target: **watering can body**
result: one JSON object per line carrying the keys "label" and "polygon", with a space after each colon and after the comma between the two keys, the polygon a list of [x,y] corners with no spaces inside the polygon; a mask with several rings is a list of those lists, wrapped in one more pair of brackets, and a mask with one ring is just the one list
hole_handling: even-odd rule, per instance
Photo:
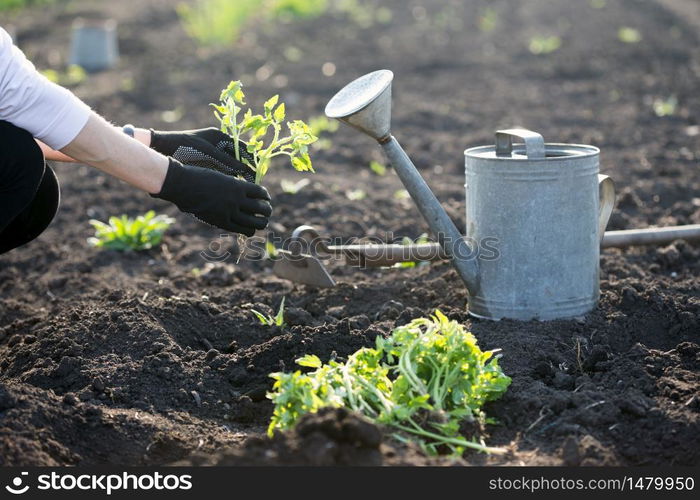
{"label": "watering can body", "polygon": [[[582,315],[596,306],[599,296],[599,248],[614,202],[614,189],[611,179],[599,175],[599,150],[591,146],[563,144],[545,144],[541,135],[523,128],[497,131],[495,144],[465,150],[466,173],[467,239],[459,231],[390,130],[392,71],[379,70],[360,77],[344,87],[326,104],[326,116],[340,120],[377,140],[441,247],[469,291],[469,312],[474,316],[491,319],[548,320]],[[513,139],[519,139],[522,144],[514,147]],[[480,251],[487,246],[489,257]]]}
{"label": "watering can body", "polygon": [[[496,145],[471,148],[465,151],[465,172],[467,241],[478,246],[487,241],[498,250],[478,259],[478,280],[470,291],[469,311],[472,316],[491,319],[546,320],[577,316],[588,312],[596,306],[599,296],[599,247],[614,200],[612,181],[605,176],[599,176],[599,150],[591,146],[564,144],[545,144],[542,136],[528,130],[514,129],[496,132]],[[513,146],[513,139],[518,139],[524,144]]]}

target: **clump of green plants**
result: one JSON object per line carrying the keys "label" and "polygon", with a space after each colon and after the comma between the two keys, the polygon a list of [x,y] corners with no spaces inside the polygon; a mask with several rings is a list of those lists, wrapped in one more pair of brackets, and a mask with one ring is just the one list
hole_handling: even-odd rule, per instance
{"label": "clump of green plants", "polygon": [[314,18],[323,14],[328,8],[328,0],[273,0],[271,3],[271,12],[274,16],[293,19],[296,18]]}
{"label": "clump of green plants", "polygon": [[0,0],[0,11],[12,11],[16,10],[37,5],[43,5],[52,3],[55,0]]}
{"label": "clump of green plants", "polygon": [[268,240],[265,241],[264,255],[264,259],[269,260],[276,260],[279,256],[279,251],[272,241]]}
{"label": "clump of green plants", "polygon": [[337,131],[340,123],[336,120],[330,120],[324,115],[319,115],[309,118],[308,123],[313,135],[319,138],[318,141],[313,144],[313,148],[318,150],[329,149],[332,145],[331,139],[327,136]]}
{"label": "clump of green plants", "polygon": [[241,30],[251,17],[259,12],[263,0],[199,0],[192,5],[183,3],[177,6],[177,10],[184,28],[188,35],[203,45],[224,45],[233,43],[237,40]]}
{"label": "clump of green plants", "polygon": [[267,315],[260,312],[252,308],[251,311],[262,325],[267,326],[275,326],[281,328],[285,327],[284,316],[285,297],[283,297],[278,310],[275,315]]}
{"label": "clump of green plants", "polygon": [[352,190],[346,190],[345,195],[349,200],[354,201],[359,201],[363,200],[367,197],[367,193],[364,190],[360,189],[356,189]]}
{"label": "clump of green plants", "polygon": [[273,19],[290,20],[301,18],[313,18],[322,15],[328,9],[328,0],[198,0],[193,4],[180,4],[177,8],[182,24],[189,36],[205,46],[220,45],[229,45],[237,41],[243,28],[254,21],[265,22]]}
{"label": "clump of green plants", "polygon": [[555,35],[550,36],[536,36],[531,39],[529,45],[529,51],[536,55],[545,55],[554,52],[560,48],[562,42],[560,37]]}
{"label": "clump of green plants", "polygon": [[79,65],[72,64],[67,67],[65,71],[59,71],[52,69],[41,70],[41,73],[49,80],[63,86],[73,86],[81,83],[87,79],[87,72]]}
{"label": "clump of green plants", "polygon": [[652,106],[655,114],[659,117],[671,116],[675,114],[677,109],[678,101],[676,97],[672,95],[666,99],[658,98],[653,101]]}
{"label": "clump of green plants", "polygon": [[626,43],[639,43],[642,39],[641,33],[636,29],[629,27],[620,27],[618,30],[618,38],[621,42]]}
{"label": "clump of green plants", "polygon": [[95,236],[88,239],[88,243],[92,246],[102,248],[122,251],[150,249],[160,244],[164,233],[175,220],[167,215],[157,215],[154,211],[150,211],[133,219],[123,214],[121,217],[113,216],[106,223],[93,219],[89,221],[95,230]]}
{"label": "clump of green plants", "polygon": [[[400,244],[406,246],[416,244],[426,244],[430,242],[429,238],[427,233],[423,233],[414,241],[408,237],[404,237]],[[392,267],[399,268],[412,268],[420,266],[425,266],[430,265],[430,261],[415,262],[417,261],[410,261],[406,262],[401,262],[397,263]]]}
{"label": "clump of green plants", "polygon": [[[286,113],[285,103],[279,103],[279,96],[275,95],[265,102],[263,114],[254,114],[251,109],[243,110],[242,106],[246,105],[241,81],[232,81],[220,94],[220,104],[213,104],[215,115],[220,124],[221,130],[232,138],[235,145],[234,152],[237,159],[255,170],[255,183],[260,184],[275,157],[286,156],[296,171],[307,171],[314,172],[308,149],[317,139],[307,124],[300,119],[285,123]],[[240,153],[242,145],[247,152],[247,156]],[[288,131],[287,135],[282,131],[285,124]]]}
{"label": "clump of green plants", "polygon": [[486,452],[502,452],[502,449],[488,447],[481,441],[465,438],[459,431],[464,422],[491,423],[481,409],[484,403],[499,398],[507,389],[511,380],[499,367],[496,351],[482,351],[478,346],[475,337],[460,324],[450,320],[437,310],[432,317],[416,319],[405,325],[395,328],[387,338],[377,336],[375,348],[363,348],[349,356],[345,362],[331,360],[324,364],[316,355],[306,355],[296,360],[299,366],[312,371],[270,374],[275,381],[271,392],[267,396],[275,404],[268,434],[294,426],[303,414],[316,412],[323,407],[344,407],[362,414],[372,421],[392,428],[396,439],[417,442],[427,453],[434,454],[447,451],[458,455],[468,448]]}
{"label": "clump of green plants", "polygon": [[308,179],[304,178],[296,182],[284,179],[280,181],[280,186],[284,193],[294,195],[296,194],[305,187],[311,183]]}
{"label": "clump of green plants", "polygon": [[387,169],[387,167],[383,164],[373,160],[374,161],[370,161],[369,166],[372,172],[379,176],[383,176],[386,175]]}
{"label": "clump of green plants", "polygon": [[478,20],[478,26],[481,31],[487,33],[493,31],[496,27],[498,23],[498,13],[492,8],[485,8],[480,14]]}

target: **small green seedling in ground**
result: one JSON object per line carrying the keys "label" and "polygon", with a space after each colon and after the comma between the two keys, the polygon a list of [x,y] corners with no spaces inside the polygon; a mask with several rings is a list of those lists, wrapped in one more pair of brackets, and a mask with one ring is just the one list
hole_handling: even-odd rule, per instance
{"label": "small green seedling in ground", "polygon": [[95,236],[88,239],[90,245],[96,247],[123,251],[132,250],[146,250],[160,244],[164,233],[175,220],[167,215],[156,215],[154,211],[150,211],[145,214],[139,216],[134,219],[123,215],[119,217],[113,216],[109,218],[108,224],[93,219],[89,222],[95,229]]}
{"label": "small green seedling in ground", "polygon": [[636,29],[629,27],[620,27],[618,31],[618,39],[625,43],[639,43],[642,39],[641,33]]}
{"label": "small green seedling in ground", "polygon": [[345,15],[352,21],[360,27],[366,29],[373,25],[375,20],[385,23],[390,22],[392,15],[391,10],[384,7],[377,8],[369,2],[356,0],[338,0],[336,7],[339,12]]}
{"label": "small green seedling in ground", "polygon": [[460,433],[462,424],[468,422],[483,424],[489,422],[481,408],[486,402],[497,399],[506,391],[511,381],[499,367],[496,351],[482,351],[478,346],[475,337],[461,325],[436,311],[433,317],[416,319],[405,325],[395,328],[388,337],[377,336],[374,348],[363,348],[350,355],[344,363],[332,360],[325,364],[315,355],[308,354],[296,360],[299,366],[310,370],[270,374],[274,380],[273,389],[267,396],[274,404],[273,416],[268,428],[268,434],[294,426],[302,415],[315,412],[324,407],[343,407],[361,414],[370,420],[393,429],[398,440],[417,442],[429,455],[447,451],[460,455],[467,447],[485,452],[502,453],[503,449],[489,447],[473,438],[468,439]]}
{"label": "small green seedling in ground", "polygon": [[397,200],[406,200],[410,198],[410,195],[407,190],[403,189],[398,189],[400,190],[395,191],[393,195],[393,198]]}
{"label": "small green seedling in ground", "polygon": [[0,11],[17,11],[23,8],[39,5],[44,5],[48,4],[53,3],[54,0],[0,0]]}
{"label": "small green seedling in ground", "polygon": [[270,260],[276,260],[279,255],[278,249],[277,248],[272,241],[268,240],[266,240],[265,245],[265,259]]}
{"label": "small green seedling in ground", "polygon": [[291,20],[292,19],[314,18],[324,14],[328,7],[328,0],[273,0],[270,5],[271,13],[273,16]]}
{"label": "small green seedling in ground", "polygon": [[312,147],[317,150],[331,149],[332,143],[330,138],[324,136],[324,134],[332,134],[339,128],[339,121],[329,119],[324,115],[310,117],[308,122],[311,132],[314,136],[319,137],[318,141],[314,143]]}
{"label": "small green seedling in ground", "polygon": [[311,183],[308,179],[302,179],[296,182],[291,181],[284,179],[280,181],[280,185],[284,193],[293,195],[298,193],[298,192]]}
{"label": "small green seedling in ground", "polygon": [[[220,94],[220,104],[213,104],[215,115],[219,122],[221,130],[232,138],[235,145],[234,152],[237,159],[255,170],[255,183],[260,184],[267,172],[273,158],[286,155],[295,170],[314,172],[308,150],[309,145],[313,144],[317,139],[307,124],[299,119],[286,123],[289,135],[284,135],[283,131],[286,115],[285,103],[279,103],[279,96],[275,95],[265,102],[263,114],[254,114],[250,108],[243,112],[241,106],[246,105],[241,81],[232,81]],[[240,147],[244,147],[248,155],[241,154]]]}
{"label": "small green seedling in ground", "polygon": [[277,314],[274,316],[264,314],[254,309],[250,309],[262,325],[269,326],[274,326],[282,328],[285,326],[284,319],[284,310],[285,298],[283,297],[278,310]]}
{"label": "small green seedling in ground", "polygon": [[[407,237],[403,237],[401,244],[405,246],[416,244],[425,244],[430,242],[427,233],[423,233],[414,241]],[[412,261],[407,262],[401,262],[394,264],[393,268],[412,268],[420,266],[426,266],[431,263],[427,261],[418,262]]]}
{"label": "small green seedling in ground", "polygon": [[656,115],[660,117],[671,116],[675,114],[678,102],[676,96],[671,96],[666,99],[662,99],[658,98],[654,100],[653,105],[653,109]]}
{"label": "small green seedling in ground", "polygon": [[360,189],[355,189],[357,190],[349,190],[345,193],[347,198],[352,201],[360,201],[366,198],[366,193],[364,190]]}
{"label": "small green seedling in ground", "polygon": [[371,170],[376,174],[380,176],[382,176],[386,175],[387,170],[386,166],[380,163],[375,161],[371,161],[369,165]]}
{"label": "small green seedling in ground", "polygon": [[193,5],[182,3],[177,6],[177,12],[188,35],[203,45],[224,45],[233,43],[238,39],[240,32],[250,19],[259,15],[263,0],[197,0]]}
{"label": "small green seedling in ground", "polygon": [[65,72],[63,72],[51,69],[42,70],[41,73],[43,75],[49,80],[62,86],[71,86],[78,85],[87,79],[87,72],[79,65],[72,64],[68,66]]}
{"label": "small green seedling in ground", "polygon": [[530,40],[529,47],[530,52],[536,55],[545,55],[554,52],[560,48],[561,44],[561,38],[557,36],[535,36]]}
{"label": "small green seedling in ground", "polygon": [[495,29],[498,22],[498,15],[496,11],[492,8],[486,8],[479,17],[478,22],[479,29],[483,32],[489,33]]}

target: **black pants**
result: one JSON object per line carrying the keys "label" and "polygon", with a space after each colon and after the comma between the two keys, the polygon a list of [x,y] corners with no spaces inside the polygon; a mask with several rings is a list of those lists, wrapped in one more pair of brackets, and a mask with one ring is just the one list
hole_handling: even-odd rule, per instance
{"label": "black pants", "polygon": [[42,152],[30,133],[7,122],[0,121],[0,254],[14,249],[34,239],[46,229],[57,212],[59,200],[59,190],[56,178],[52,170],[45,163]]}

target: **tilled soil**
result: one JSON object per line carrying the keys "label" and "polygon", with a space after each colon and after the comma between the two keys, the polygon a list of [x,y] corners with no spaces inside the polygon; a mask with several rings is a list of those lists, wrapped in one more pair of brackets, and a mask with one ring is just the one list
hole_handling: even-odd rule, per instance
{"label": "tilled soil", "polygon": [[[597,465],[698,464],[700,456],[700,268],[698,243],[679,241],[664,247],[605,251],[601,257],[601,305],[585,317],[551,322],[481,321],[466,316],[466,292],[447,263],[405,269],[358,270],[328,263],[339,286],[321,291],[274,278],[270,260],[254,261],[223,255],[235,241],[86,166],[56,165],[64,194],[60,213],[48,231],[32,244],[0,257],[0,464],[11,465],[124,464],[441,464],[455,461],[424,457],[418,449],[397,444],[386,432],[339,410],[308,417],[295,431],[268,439],[264,435],[272,407],[265,397],[271,372],[291,369],[300,354],[343,357],[411,319],[439,310],[470,327],[484,349],[502,348],[502,367],[514,380],[506,395],[486,409],[500,424],[487,427],[486,442],[510,449],[504,457],[466,453],[456,464]],[[278,91],[295,117],[318,115],[334,92],[356,76],[384,66],[395,71],[394,131],[460,228],[464,224],[463,149],[492,142],[495,129],[523,124],[554,142],[592,143],[602,149],[602,171],[615,179],[619,196],[609,229],[700,223],[700,96],[700,47],[694,11],[678,1],[608,0],[601,10],[586,2],[382,1],[392,12],[391,22],[362,25],[341,14],[273,26],[262,24],[248,30],[234,49],[201,49],[184,34],[170,0],[128,0],[110,4],[78,1],[51,7],[40,17],[27,12],[12,19],[20,44],[40,68],[63,64],[71,18],[108,12],[119,20],[122,59],[118,68],[91,77],[73,90],[112,121],[163,128],[185,128],[214,125],[207,106],[231,78],[244,78],[253,104]],[[276,205],[269,233],[284,238],[304,222],[331,236],[417,237],[427,229],[393,173],[378,177],[366,167],[370,160],[383,161],[375,144],[348,128],[331,135],[331,148],[315,152],[316,176],[295,196],[281,191],[280,180],[302,178],[289,171],[272,172],[266,182]],[[178,218],[161,249],[140,253],[99,252],[85,244],[91,232],[87,220],[121,213],[136,214],[152,208]],[[287,328],[260,326],[250,310],[274,311],[285,296]],[[535,56],[527,48],[532,36],[559,35],[563,46],[551,54]],[[674,96],[679,101],[672,116],[657,117],[652,103]],[[617,35],[621,26],[635,27],[643,37],[638,44],[621,43]],[[495,27],[489,32],[481,21],[489,8],[496,14]],[[285,57],[291,44],[303,55],[298,62]],[[321,66],[333,62],[336,73],[324,77]]]}

